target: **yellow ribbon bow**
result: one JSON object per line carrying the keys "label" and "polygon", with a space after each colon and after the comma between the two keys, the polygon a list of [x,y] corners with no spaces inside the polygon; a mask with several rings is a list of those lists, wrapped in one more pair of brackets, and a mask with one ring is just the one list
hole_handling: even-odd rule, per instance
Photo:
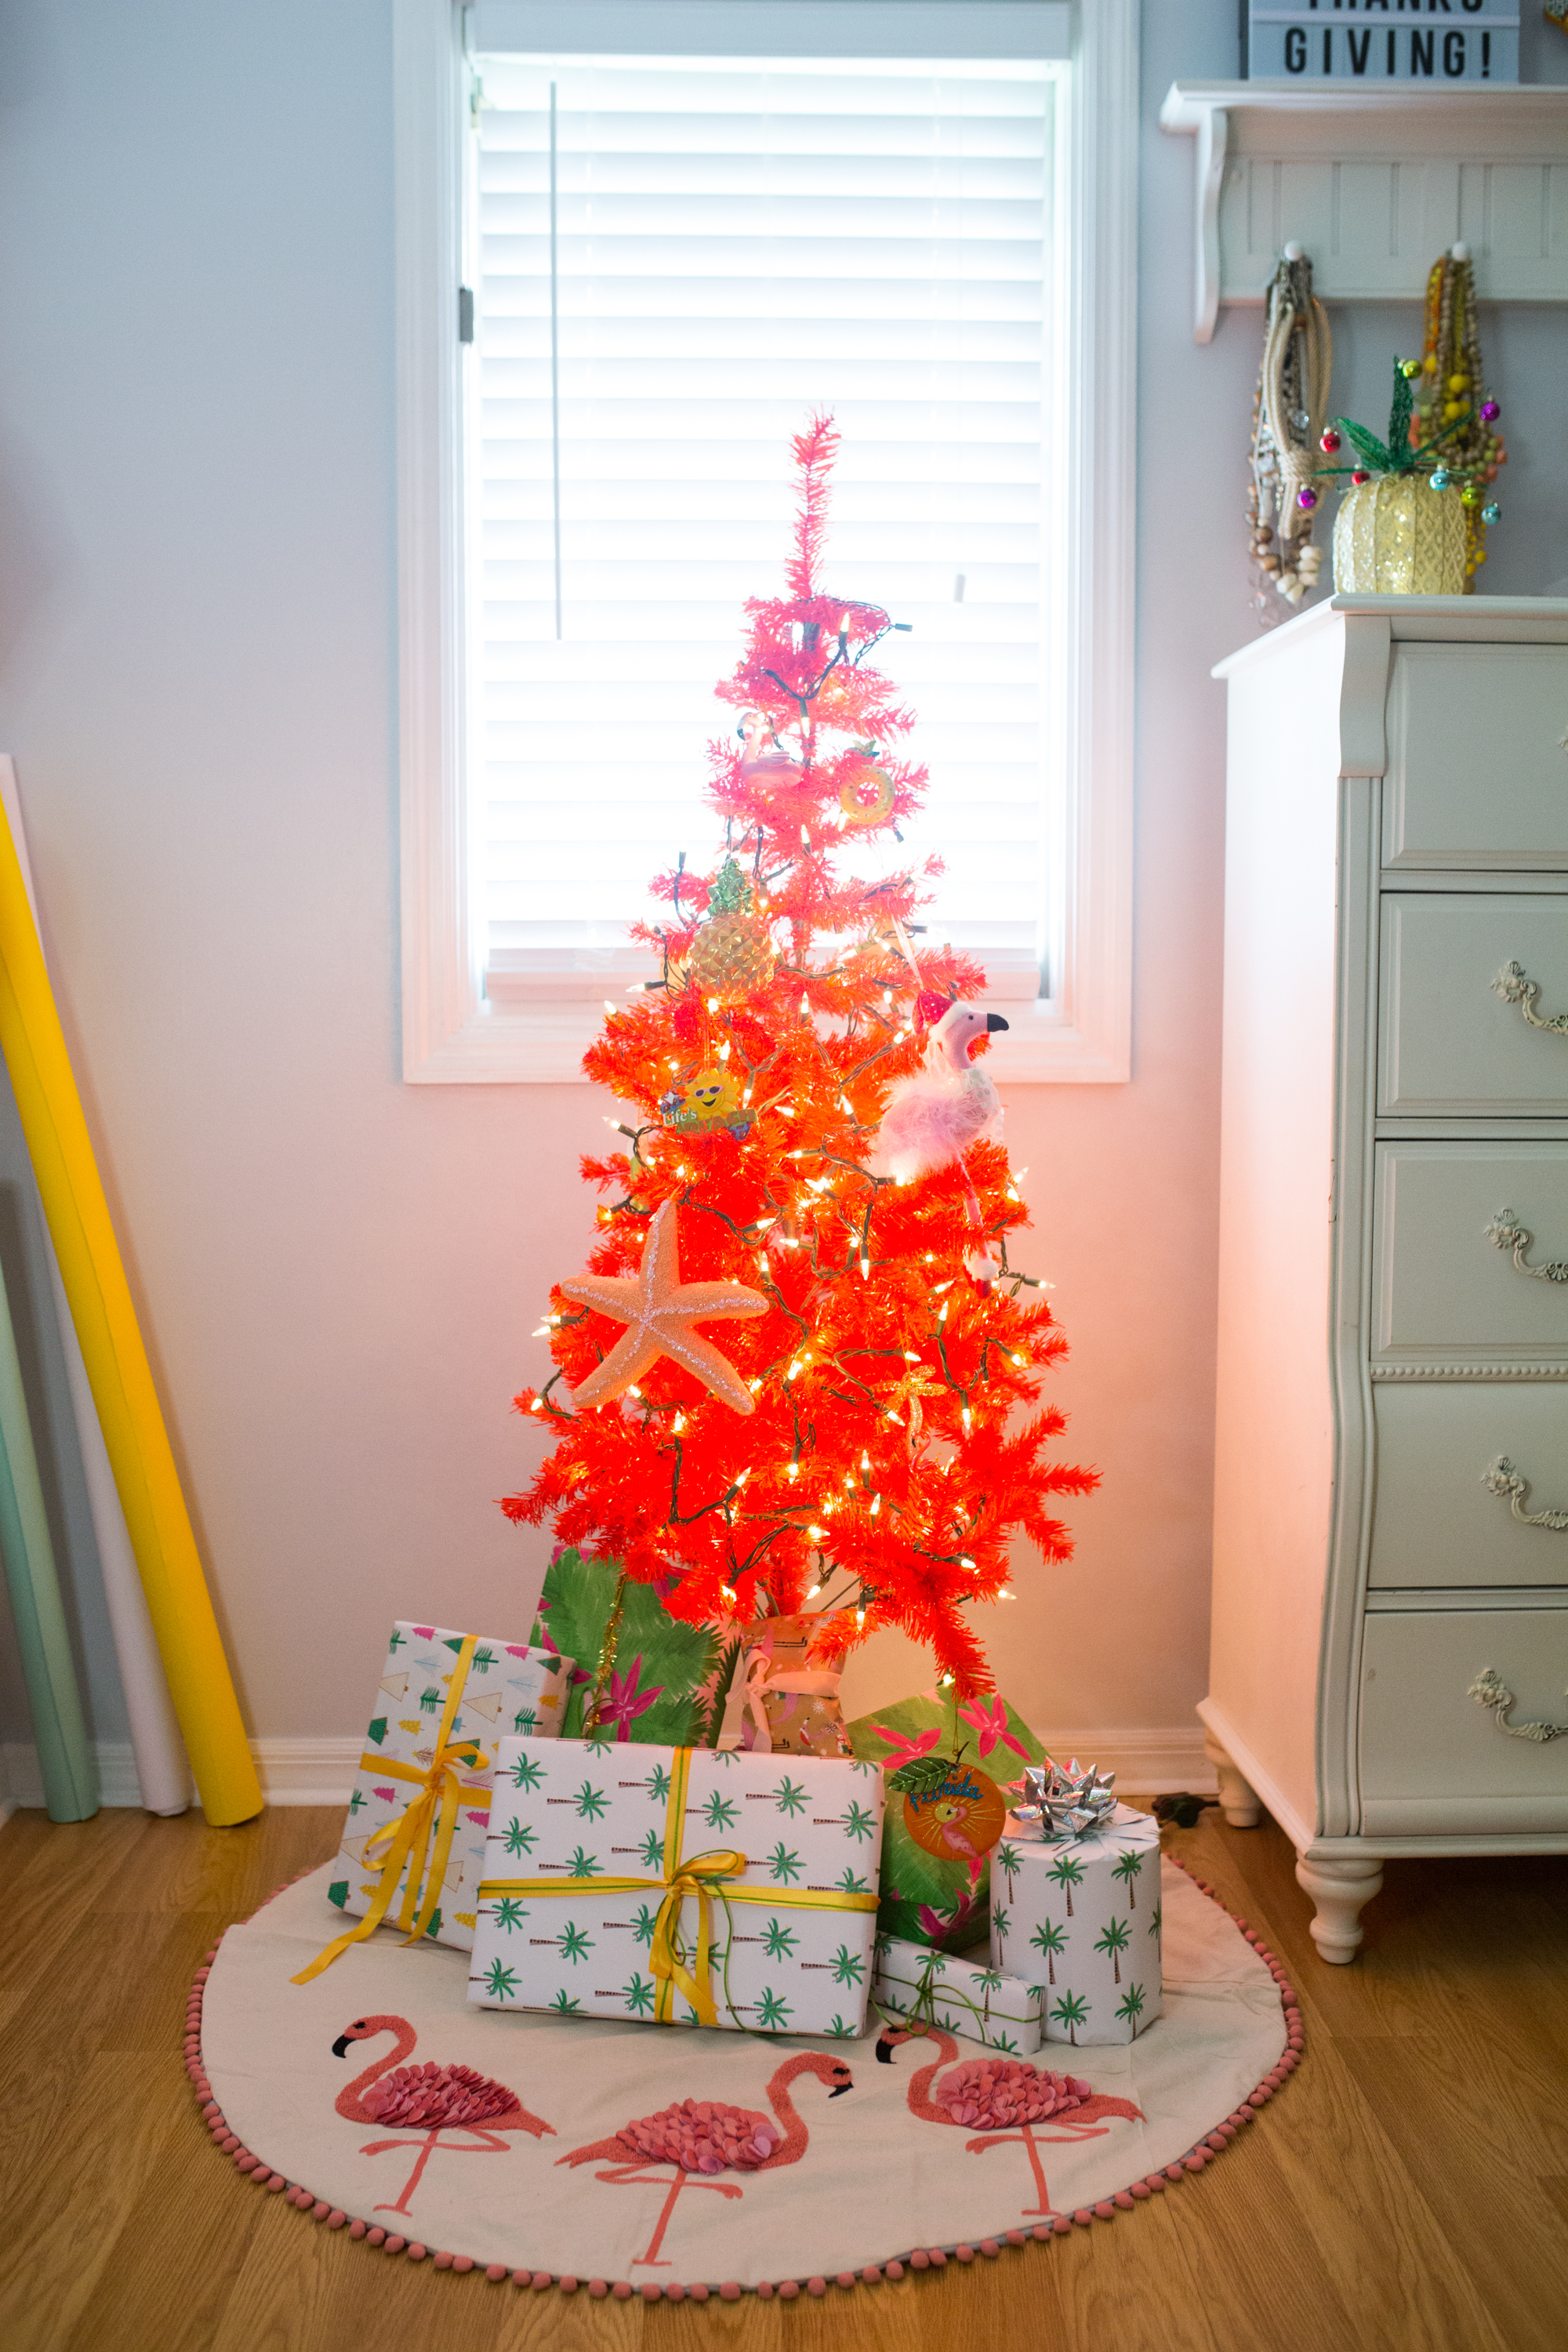
{"label": "yellow ribbon bow", "polygon": [[[435,1755],[426,1771],[367,1755],[361,1759],[366,1769],[416,1782],[419,1790],[398,1819],[385,1823],[366,1841],[363,1856],[367,1866],[380,1869],[379,1882],[365,1916],[331,1944],[291,1981],[302,1985],[331,1965],[353,1944],[372,1935],[386,1916],[406,1863],[407,1884],[397,1923],[409,1944],[426,1936],[437,1908],[459,1811],[465,1803],[489,1802],[489,1791],[463,1783],[458,1773],[489,1769],[491,1760],[472,1738],[453,1743],[449,1737],[478,1637],[468,1637],[458,1652],[438,1730]],[[435,1855],[429,1853],[432,1827],[435,1831]]]}
{"label": "yellow ribbon bow", "polygon": [[[712,1940],[712,1895],[728,1905],[721,1882],[738,1876],[747,1865],[745,1853],[733,1850],[717,1849],[679,1863],[667,1881],[667,1890],[658,1910],[650,1950],[650,1972],[661,1984],[656,2012],[663,2021],[671,2004],[670,1987],[679,1989],[704,2026],[717,2026],[717,2011],[709,1979]],[[697,1897],[699,1918],[694,1972],[687,1964],[688,1953],[680,1932],[683,1904],[688,1894]]]}

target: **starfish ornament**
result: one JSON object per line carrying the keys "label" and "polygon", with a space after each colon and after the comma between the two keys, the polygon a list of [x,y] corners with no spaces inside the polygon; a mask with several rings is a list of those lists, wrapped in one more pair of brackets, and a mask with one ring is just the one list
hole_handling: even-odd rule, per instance
{"label": "starfish ornament", "polygon": [[675,1203],[668,1200],[654,1217],[637,1278],[584,1276],[559,1286],[563,1295],[628,1327],[598,1367],[571,1393],[575,1407],[593,1406],[619,1395],[645,1373],[661,1355],[667,1355],[695,1374],[712,1393],[742,1415],[754,1412],[754,1398],[720,1349],[691,1328],[698,1321],[761,1316],[769,1310],[765,1296],[745,1286],[729,1281],[681,1284]]}

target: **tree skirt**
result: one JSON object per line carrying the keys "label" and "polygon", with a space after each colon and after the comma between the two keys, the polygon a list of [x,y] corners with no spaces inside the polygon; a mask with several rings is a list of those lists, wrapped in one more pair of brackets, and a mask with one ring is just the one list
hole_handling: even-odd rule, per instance
{"label": "tree skirt", "polygon": [[[1300,2017],[1279,1966],[1204,1888],[1167,1857],[1163,1867],[1164,2010],[1131,2046],[1042,2049],[1034,2063],[1088,2080],[1083,2106],[1029,2124],[983,2114],[956,2124],[941,2105],[941,2074],[995,2054],[943,2035],[886,2040],[875,2012],[865,2038],[845,2042],[489,2011],[467,2005],[468,1955],[427,1942],[411,1948],[384,1928],[303,1987],[289,1979],[342,1926],[326,1897],[331,1864],[284,1889],[248,1923],[229,1928],[193,1990],[186,2057],[214,2137],[242,2170],[324,2221],[395,2252],[530,2284],[655,2296],[822,2292],[825,2281],[890,2276],[1107,2218],[1202,2169],[1284,2081],[1300,2049]],[[597,2144],[687,2098],[749,2111],[752,2147],[787,2153],[769,2168],[684,2172],[669,2160]],[[466,2068],[485,2082],[462,2122],[463,2090],[432,2085],[444,2121],[418,2112],[421,2093],[362,2078],[395,2052],[401,2067]],[[496,2084],[515,2095],[498,2109]]]}

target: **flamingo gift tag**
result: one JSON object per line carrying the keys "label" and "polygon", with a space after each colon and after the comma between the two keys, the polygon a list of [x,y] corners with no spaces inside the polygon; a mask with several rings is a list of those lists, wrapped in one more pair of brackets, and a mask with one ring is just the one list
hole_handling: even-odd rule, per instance
{"label": "flamingo gift tag", "polygon": [[1006,1801],[1000,1788],[987,1774],[966,1763],[955,1762],[939,1777],[904,1796],[903,1821],[911,1838],[926,1852],[940,1857],[979,1861],[998,1843],[1006,1821]]}

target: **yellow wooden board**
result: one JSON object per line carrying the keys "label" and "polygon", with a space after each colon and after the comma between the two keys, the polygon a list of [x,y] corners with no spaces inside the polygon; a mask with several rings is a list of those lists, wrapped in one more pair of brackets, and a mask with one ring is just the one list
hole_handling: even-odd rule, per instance
{"label": "yellow wooden board", "polygon": [[207,1819],[216,1825],[238,1822],[261,1811],[262,1796],[82,1109],[9,824],[0,810],[0,1037],[176,1714]]}

